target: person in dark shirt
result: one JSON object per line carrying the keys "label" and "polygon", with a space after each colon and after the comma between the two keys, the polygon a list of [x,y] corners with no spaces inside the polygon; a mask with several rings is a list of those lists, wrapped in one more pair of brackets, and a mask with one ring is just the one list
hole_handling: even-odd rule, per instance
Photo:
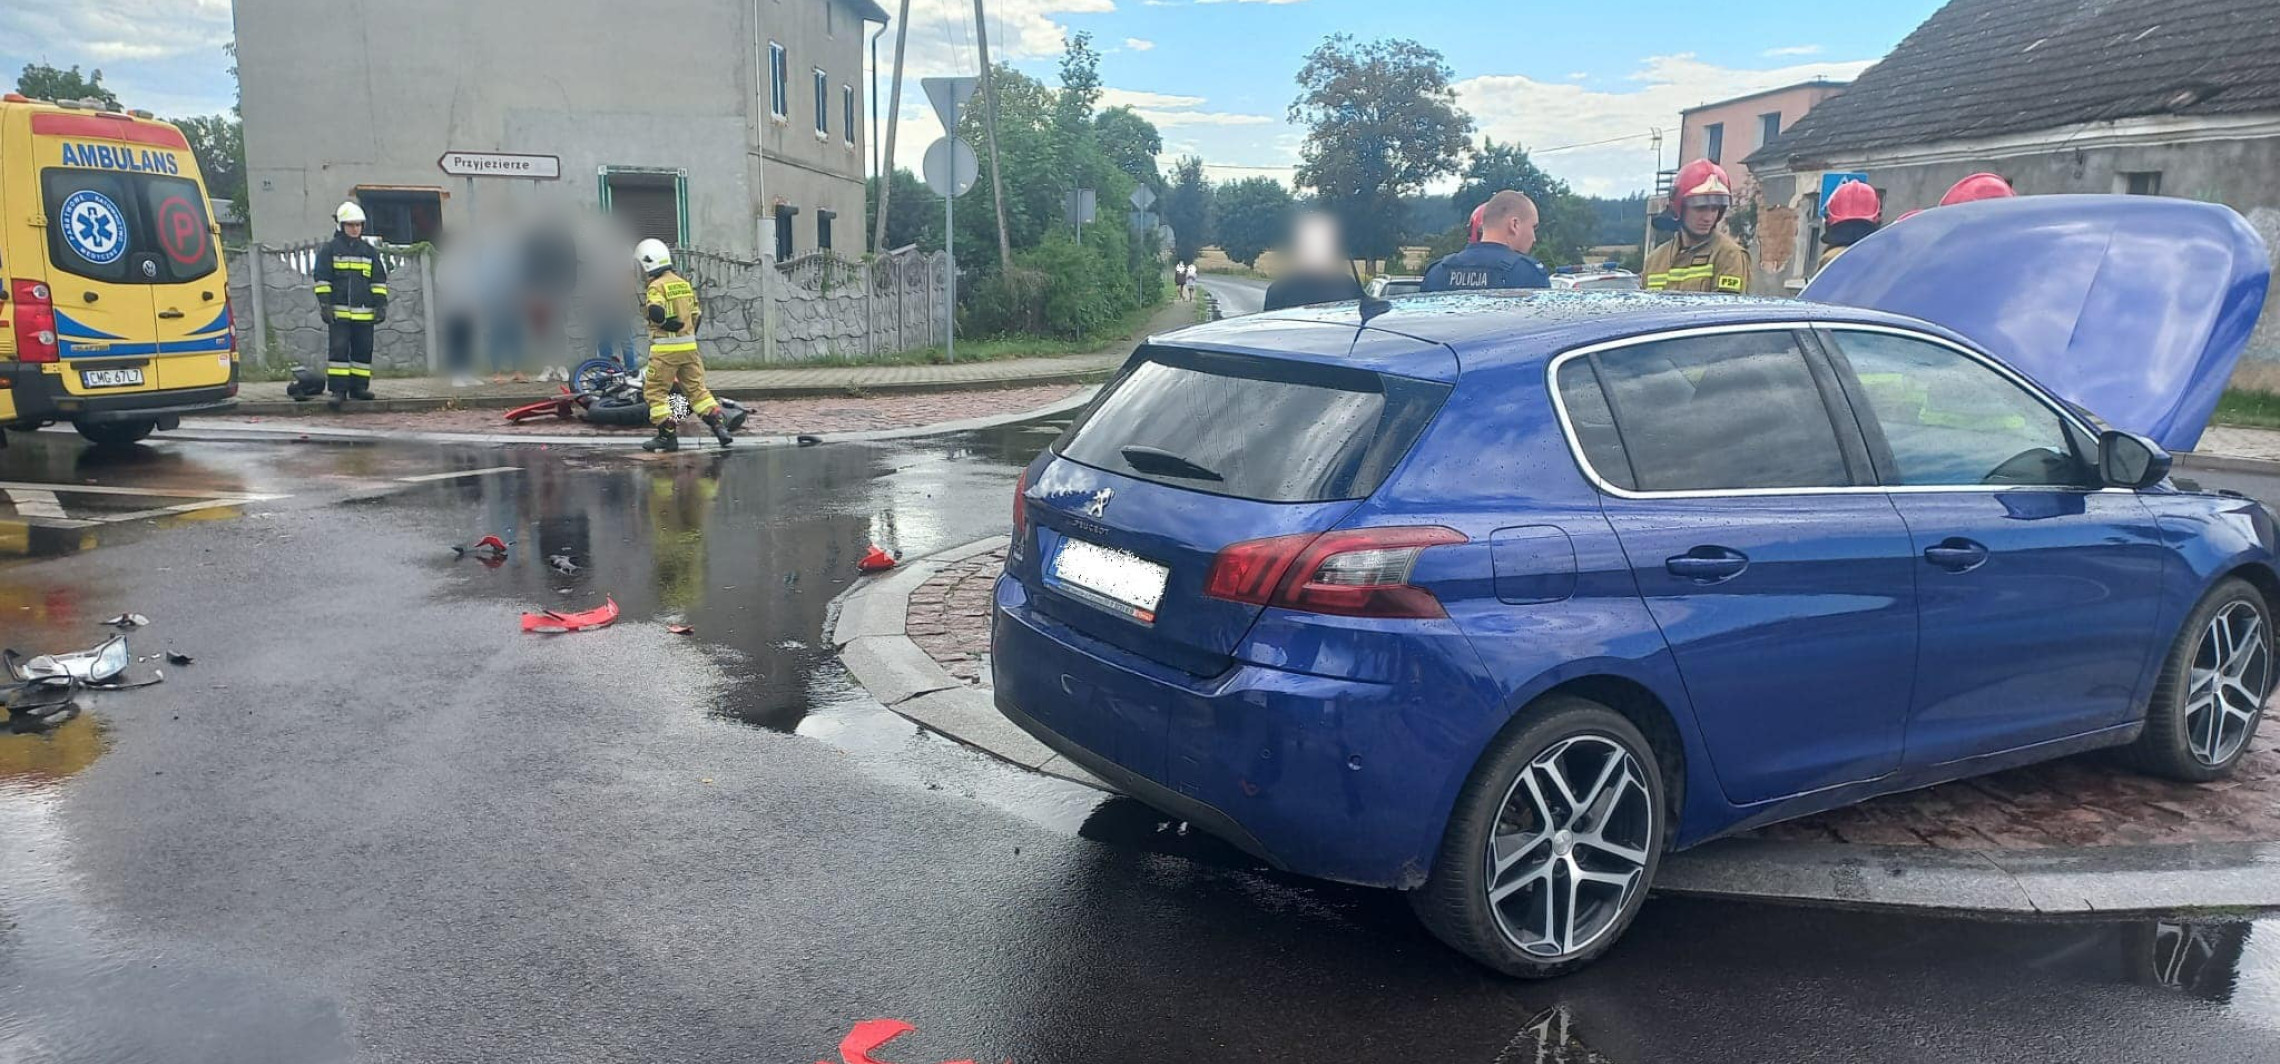
{"label": "person in dark shirt", "polygon": [[1311,212],[1302,215],[1294,222],[1292,236],[1293,271],[1271,283],[1264,297],[1263,309],[1269,311],[1314,304],[1361,299],[1361,287],[1344,260],[1335,221],[1325,214]]}
{"label": "person in dark shirt", "polygon": [[1429,293],[1446,291],[1550,287],[1550,278],[1543,266],[1527,254],[1535,246],[1538,211],[1532,200],[1518,191],[1504,190],[1493,195],[1480,212],[1480,234],[1473,243],[1433,264],[1427,271],[1420,291]]}

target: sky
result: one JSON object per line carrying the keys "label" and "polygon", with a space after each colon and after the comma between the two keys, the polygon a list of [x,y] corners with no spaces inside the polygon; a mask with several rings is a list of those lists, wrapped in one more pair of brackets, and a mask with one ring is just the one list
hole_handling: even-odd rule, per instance
{"label": "sky", "polygon": [[[1158,125],[1165,140],[1164,165],[1182,154],[1200,155],[1216,181],[1263,174],[1288,182],[1305,133],[1285,119],[1304,57],[1329,34],[1410,38],[1441,52],[1453,69],[1460,103],[1476,121],[1476,136],[1521,143],[1547,171],[1585,194],[1616,195],[1648,188],[1657,163],[1651,131],[1666,129],[1663,165],[1673,166],[1680,109],[1821,76],[1842,80],[1859,74],[1940,6],[1941,0],[1896,0],[1840,7],[1821,0],[1759,0],[1755,4],[1633,0],[993,0],[987,3],[992,55],[1052,84],[1065,36],[1087,30],[1103,54],[1104,105],[1130,104]],[[9,79],[29,61],[99,68],[126,104],[173,117],[224,111],[233,100],[224,47],[232,38],[230,0],[0,0],[0,68]],[[896,161],[912,170],[940,129],[915,82],[922,76],[977,72],[972,0],[912,0],[906,92]],[[892,54],[892,31],[881,48],[882,60]]]}

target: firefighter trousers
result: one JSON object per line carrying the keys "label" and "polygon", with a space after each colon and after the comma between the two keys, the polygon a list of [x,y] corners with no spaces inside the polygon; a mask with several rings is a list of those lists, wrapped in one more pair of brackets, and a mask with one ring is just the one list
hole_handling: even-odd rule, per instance
{"label": "firefighter trousers", "polygon": [[329,391],[337,395],[361,395],[370,391],[374,334],[374,323],[336,320],[329,325],[326,377]]}
{"label": "firefighter trousers", "polygon": [[696,350],[658,352],[653,348],[644,376],[643,395],[648,405],[651,425],[661,425],[670,418],[669,395],[677,383],[690,404],[691,411],[700,418],[709,418],[719,410],[719,403],[706,387],[704,363]]}

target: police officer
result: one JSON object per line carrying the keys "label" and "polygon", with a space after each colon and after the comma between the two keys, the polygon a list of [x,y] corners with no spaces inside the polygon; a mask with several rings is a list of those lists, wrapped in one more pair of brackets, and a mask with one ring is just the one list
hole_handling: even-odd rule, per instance
{"label": "police officer", "polygon": [[1880,200],[1874,188],[1858,180],[1847,180],[1838,185],[1824,206],[1826,222],[1823,239],[1827,247],[1814,268],[1816,274],[1838,258],[1844,252],[1879,228],[1881,212]]}
{"label": "police officer", "polygon": [[1644,265],[1644,289],[1651,291],[1745,294],[1748,286],[1749,258],[1745,250],[1718,227],[1734,201],[1730,184],[1721,166],[1700,158],[1679,169],[1670,206],[1678,226],[1677,236],[1652,250]]}
{"label": "police officer", "polygon": [[669,251],[660,239],[641,240],[636,249],[636,259],[647,280],[643,301],[650,334],[650,357],[644,377],[643,392],[657,436],[641,445],[645,451],[668,452],[679,450],[677,423],[670,412],[669,397],[677,383],[693,410],[708,426],[723,448],[733,443],[733,436],[719,414],[719,403],[706,387],[704,369],[695,335],[702,312],[690,283],[673,272]]}
{"label": "police officer", "polygon": [[376,249],[362,239],[367,215],[356,202],[342,203],[335,212],[337,232],[317,253],[312,274],[320,315],[328,325],[328,349],[325,384],[330,394],[329,405],[338,410],[344,399],[371,400],[372,357],[375,325],[385,320],[389,295],[386,264]]}
{"label": "police officer", "polygon": [[1550,288],[1550,278],[1543,266],[1527,254],[1536,243],[1537,209],[1531,200],[1519,191],[1499,191],[1478,211],[1479,230],[1472,244],[1428,267],[1420,290],[1426,293],[1461,290],[1525,288]]}

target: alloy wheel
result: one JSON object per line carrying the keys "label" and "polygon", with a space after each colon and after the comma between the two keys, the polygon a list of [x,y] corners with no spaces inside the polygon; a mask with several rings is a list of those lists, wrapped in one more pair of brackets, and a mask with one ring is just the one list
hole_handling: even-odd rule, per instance
{"label": "alloy wheel", "polygon": [[1582,952],[1616,926],[1630,901],[1645,885],[1646,867],[1659,834],[1657,815],[1639,760],[1615,739],[1597,733],[1571,736],[1551,745],[1523,768],[1505,797],[1485,853],[1488,902],[1500,930],[1515,946],[1534,956],[1556,959]]}
{"label": "alloy wheel", "polygon": [[2196,760],[2211,767],[2229,761],[2246,741],[2270,686],[2271,652],[2261,612],[2249,602],[2235,600],[2217,613],[2204,631],[2189,666],[2184,715],[2188,745]]}

